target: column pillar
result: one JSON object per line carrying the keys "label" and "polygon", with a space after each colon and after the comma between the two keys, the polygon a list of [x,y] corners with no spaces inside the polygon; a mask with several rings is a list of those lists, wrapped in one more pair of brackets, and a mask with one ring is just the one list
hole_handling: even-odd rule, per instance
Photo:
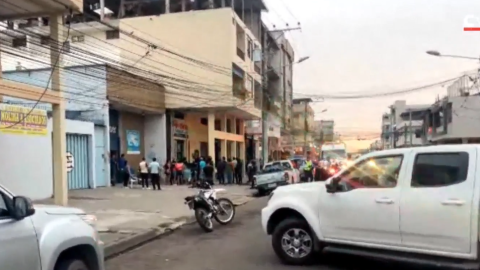
{"label": "column pillar", "polygon": [[227,147],[228,141],[226,140],[221,140],[221,157],[216,157],[219,159],[224,157],[227,158]]}
{"label": "column pillar", "polygon": [[237,158],[238,156],[238,154],[236,150],[237,150],[237,144],[240,142],[234,141],[232,143],[232,159],[233,157]]}
{"label": "column pillar", "polygon": [[165,0],[165,14],[171,13],[170,12],[170,0]]}
{"label": "column pillar", "polygon": [[209,9],[213,9],[214,7],[214,0],[208,0],[208,5]]}
{"label": "column pillar", "polygon": [[216,160],[215,153],[215,115],[213,112],[209,112],[208,115],[208,154],[212,159],[215,163]]}
{"label": "column pillar", "polygon": [[226,5],[226,2],[227,1],[223,0],[221,2],[221,6],[223,9]]}
{"label": "column pillar", "polygon": [[220,119],[220,126],[221,124],[220,130],[224,132],[227,132],[227,119],[226,115],[222,115]]}
{"label": "column pillar", "polygon": [[186,10],[186,1],[188,0],[181,0],[181,6],[182,12],[185,12]]}
{"label": "column pillar", "polygon": [[[53,167],[54,189],[54,198],[55,204],[66,206],[68,203],[68,189],[66,165],[66,142],[65,119],[65,103],[62,98],[59,104],[52,104],[53,114],[53,130],[52,134],[53,138]],[[50,42],[50,59],[52,67],[51,84],[51,89],[54,91],[59,91],[60,97],[63,98],[63,92],[61,88],[61,72],[60,68],[63,64],[61,48],[64,41],[63,28],[63,19],[61,15],[54,15],[50,17],[50,37],[57,42]]]}
{"label": "column pillar", "polygon": [[233,134],[237,134],[237,127],[236,123],[237,121],[236,117],[233,117],[232,120],[232,126],[233,124],[232,128],[232,132]]}

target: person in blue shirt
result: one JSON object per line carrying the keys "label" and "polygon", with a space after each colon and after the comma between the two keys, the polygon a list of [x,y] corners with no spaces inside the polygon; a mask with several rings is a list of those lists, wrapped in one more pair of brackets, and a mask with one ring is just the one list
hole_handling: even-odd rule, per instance
{"label": "person in blue shirt", "polygon": [[200,170],[199,176],[200,182],[204,182],[203,181],[205,178],[204,168],[205,168],[207,164],[204,158],[202,157],[200,158],[199,167],[199,172]]}
{"label": "person in blue shirt", "polygon": [[125,188],[127,189],[130,176],[130,172],[128,171],[127,170],[127,162],[123,153],[121,156],[118,161],[118,166],[120,178],[122,181]]}

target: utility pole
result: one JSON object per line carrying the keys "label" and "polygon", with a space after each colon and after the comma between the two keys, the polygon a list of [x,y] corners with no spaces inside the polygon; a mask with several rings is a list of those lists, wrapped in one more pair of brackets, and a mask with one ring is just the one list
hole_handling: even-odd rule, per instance
{"label": "utility pole", "polygon": [[309,102],[305,101],[304,114],[304,140],[303,155],[306,156],[307,154],[307,144],[308,146],[307,139],[308,126],[307,115]]}

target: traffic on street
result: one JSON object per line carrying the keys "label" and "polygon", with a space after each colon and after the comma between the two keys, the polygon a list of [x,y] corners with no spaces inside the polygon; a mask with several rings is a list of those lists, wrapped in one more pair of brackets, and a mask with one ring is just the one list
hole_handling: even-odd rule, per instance
{"label": "traffic on street", "polygon": [[206,270],[281,270],[302,269],[335,270],[407,269],[428,269],[403,264],[383,263],[352,256],[326,255],[314,261],[312,265],[297,267],[289,266],[280,262],[272,249],[270,237],[266,236],[261,227],[260,212],[267,202],[267,198],[263,197],[252,201],[245,205],[238,208],[236,218],[231,224],[221,227],[217,226],[216,230],[211,233],[206,233],[195,224],[186,226],[168,236],[163,237],[106,261],[106,270],[147,270],[158,269],[181,270],[191,269]]}

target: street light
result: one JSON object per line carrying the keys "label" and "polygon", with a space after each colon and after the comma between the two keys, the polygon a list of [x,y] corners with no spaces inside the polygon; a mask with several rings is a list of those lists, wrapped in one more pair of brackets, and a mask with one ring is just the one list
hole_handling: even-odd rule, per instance
{"label": "street light", "polygon": [[480,60],[480,58],[478,57],[459,56],[457,55],[444,55],[437,51],[431,50],[430,50],[426,52],[426,53],[433,56],[442,57],[458,58],[465,59],[476,60]]}
{"label": "street light", "polygon": [[307,60],[311,57],[307,56],[304,56],[306,57],[301,57],[297,62],[296,60],[295,64],[298,64]]}

